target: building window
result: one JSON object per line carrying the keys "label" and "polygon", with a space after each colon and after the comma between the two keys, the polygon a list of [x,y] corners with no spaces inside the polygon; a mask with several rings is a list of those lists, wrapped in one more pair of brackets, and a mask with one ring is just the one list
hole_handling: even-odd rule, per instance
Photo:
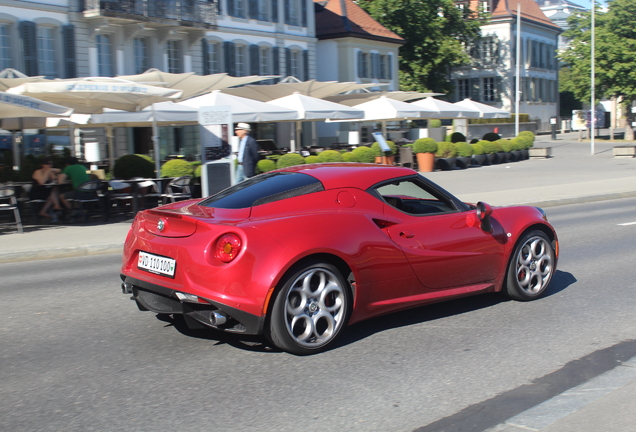
{"label": "building window", "polygon": [[234,16],[241,18],[246,18],[247,15],[246,0],[233,0],[234,2]]}
{"label": "building window", "polygon": [[208,50],[208,69],[210,74],[222,73],[221,62],[221,44],[218,42],[208,42],[207,48]]}
{"label": "building window", "polygon": [[57,76],[56,54],[55,47],[55,29],[51,27],[38,26],[37,31],[37,39],[38,61],[38,73],[47,77],[45,78],[56,78]]}
{"label": "building window", "polygon": [[10,34],[10,28],[8,24],[0,24],[0,69],[3,69],[12,67],[11,43]]}
{"label": "building window", "polygon": [[291,65],[291,76],[293,76],[299,79],[302,79],[301,72],[301,58],[300,60],[301,53],[298,51],[291,51],[291,59],[290,57]]}
{"label": "building window", "polygon": [[299,24],[299,16],[300,14],[298,0],[290,0],[289,3],[290,8],[289,11],[289,24],[291,25],[298,26]]}
{"label": "building window", "polygon": [[111,36],[107,35],[97,35],[96,38],[97,51],[98,75],[100,76],[113,77],[113,68],[112,49]]}
{"label": "building window", "polygon": [[480,4],[480,11],[483,13],[489,13],[491,12],[490,7],[490,1],[480,1],[479,6]]}
{"label": "building window", "polygon": [[388,68],[387,69],[388,64],[388,56],[386,55],[380,55],[379,60],[379,79],[388,79],[388,72],[387,74]]}
{"label": "building window", "polygon": [[168,69],[168,72],[173,73],[182,73],[182,66],[180,45],[180,41],[176,40],[168,40],[167,43]]}
{"label": "building window", "polygon": [[262,21],[269,21],[270,5],[270,1],[268,0],[259,0],[258,5],[259,9],[258,10],[258,19]]}
{"label": "building window", "polygon": [[263,76],[271,74],[271,60],[270,62],[271,56],[271,52],[270,48],[266,47],[261,47],[259,55],[260,57],[259,74]]}
{"label": "building window", "polygon": [[492,77],[482,79],[483,87],[482,85],[483,91],[483,101],[489,102],[493,102],[496,100],[495,79],[496,78]]}
{"label": "building window", "polygon": [[247,66],[246,62],[247,60],[246,51],[246,47],[242,45],[235,45],[235,58],[236,72],[235,76],[240,77],[247,76]]}
{"label": "building window", "polygon": [[144,72],[149,68],[148,63],[148,45],[146,40],[137,38],[134,41],[134,66],[136,74],[140,74]]}
{"label": "building window", "polygon": [[482,59],[484,64],[495,64],[497,56],[496,49],[496,41],[492,38],[486,38],[482,40],[481,46],[482,45],[481,49]]}
{"label": "building window", "polygon": [[360,53],[360,66],[359,77],[364,78],[368,78],[369,76],[370,65],[369,62],[369,57],[370,57],[368,53]]}
{"label": "building window", "polygon": [[457,81],[457,93],[459,100],[470,98],[470,80],[468,79],[461,79]]}

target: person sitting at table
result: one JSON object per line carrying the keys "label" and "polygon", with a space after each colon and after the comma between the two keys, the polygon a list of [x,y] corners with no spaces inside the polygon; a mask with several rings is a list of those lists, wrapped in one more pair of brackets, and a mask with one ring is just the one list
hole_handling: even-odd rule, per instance
{"label": "person sitting at table", "polygon": [[51,218],[48,212],[49,209],[52,205],[54,210],[61,210],[58,191],[58,190],[51,185],[56,183],[60,169],[56,168],[53,168],[53,163],[50,159],[46,159],[41,162],[41,167],[33,172],[32,177],[33,181],[29,196],[30,200],[44,200],[45,202],[38,214],[47,218]]}
{"label": "person sitting at table", "polygon": [[72,184],[73,190],[65,193],[60,197],[65,206],[70,209],[67,199],[72,199],[77,198],[78,193],[77,188],[82,184],[90,180],[85,167],[78,162],[77,158],[73,157],[65,158],[65,167],[58,178],[58,183],[66,183],[69,179]]}

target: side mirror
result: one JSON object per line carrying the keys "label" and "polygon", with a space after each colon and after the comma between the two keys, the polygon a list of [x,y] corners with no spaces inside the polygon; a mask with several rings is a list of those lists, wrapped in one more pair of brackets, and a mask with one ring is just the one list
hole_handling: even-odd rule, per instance
{"label": "side mirror", "polygon": [[490,219],[492,212],[492,207],[484,202],[478,202],[476,206],[477,208],[477,216],[481,223],[481,228],[483,231],[491,233],[493,229]]}

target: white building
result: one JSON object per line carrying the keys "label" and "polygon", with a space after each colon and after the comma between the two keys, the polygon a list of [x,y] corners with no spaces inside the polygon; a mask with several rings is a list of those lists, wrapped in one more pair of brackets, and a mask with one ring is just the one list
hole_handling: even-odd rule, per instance
{"label": "white building", "polygon": [[453,70],[450,75],[456,89],[450,98],[454,101],[469,98],[515,113],[515,96],[517,39],[517,4],[521,9],[521,35],[520,90],[521,94],[520,113],[529,115],[531,120],[535,120],[540,123],[539,130],[549,130],[550,118],[558,116],[558,62],[556,58],[558,39],[561,29],[546,17],[534,0],[497,0],[477,1],[457,0],[457,6],[480,10],[490,14],[490,19],[481,28],[482,37],[475,45],[469,48],[473,61],[471,65]]}

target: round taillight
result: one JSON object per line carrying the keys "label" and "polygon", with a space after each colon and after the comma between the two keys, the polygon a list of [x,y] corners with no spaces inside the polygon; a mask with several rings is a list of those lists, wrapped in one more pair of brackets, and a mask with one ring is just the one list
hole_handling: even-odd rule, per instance
{"label": "round taillight", "polygon": [[241,245],[241,240],[239,236],[235,234],[229,233],[221,236],[217,241],[215,247],[216,251],[215,256],[221,261],[225,263],[229,263],[237,257],[240,251]]}

